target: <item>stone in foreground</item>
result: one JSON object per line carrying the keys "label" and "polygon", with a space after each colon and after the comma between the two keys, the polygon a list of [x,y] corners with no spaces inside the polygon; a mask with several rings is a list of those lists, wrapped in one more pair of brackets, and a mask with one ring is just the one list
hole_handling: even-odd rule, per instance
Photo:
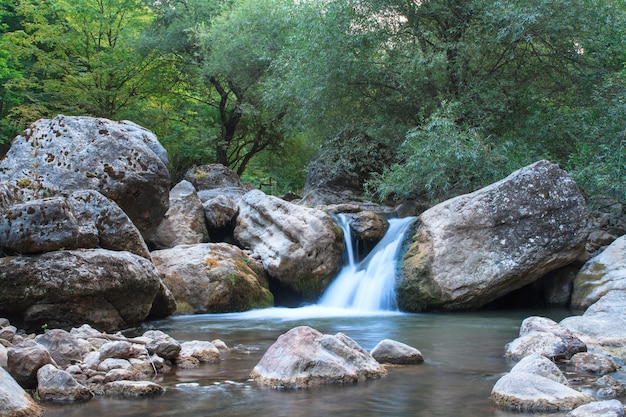
{"label": "stone in foreground", "polygon": [[0,367],[0,416],[13,417],[37,417],[43,415],[43,409],[37,405],[21,386],[17,383],[7,371]]}
{"label": "stone in foreground", "polygon": [[619,400],[609,400],[605,401],[598,401],[583,405],[575,409],[567,414],[566,417],[625,417],[626,413],[624,406]]}
{"label": "stone in foreground", "polygon": [[276,388],[305,388],[316,385],[338,383],[355,383],[360,380],[383,377],[387,374],[386,369],[352,339],[341,333],[334,335],[325,335],[307,326],[301,326],[292,329],[279,337],[277,341],[271,346],[251,373],[251,377],[258,382]]}

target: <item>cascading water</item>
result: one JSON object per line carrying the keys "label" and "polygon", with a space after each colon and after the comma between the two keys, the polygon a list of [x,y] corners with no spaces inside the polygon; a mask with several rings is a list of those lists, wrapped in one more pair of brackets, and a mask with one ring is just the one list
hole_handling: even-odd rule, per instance
{"label": "cascading water", "polygon": [[339,214],[336,219],[337,223],[343,230],[348,258],[347,263],[319,300],[318,306],[350,309],[362,311],[393,311],[397,310],[395,291],[395,282],[397,266],[397,257],[406,231],[415,218],[390,219],[388,230],[383,238],[372,250],[366,258],[359,262],[355,262],[355,255],[347,216]]}

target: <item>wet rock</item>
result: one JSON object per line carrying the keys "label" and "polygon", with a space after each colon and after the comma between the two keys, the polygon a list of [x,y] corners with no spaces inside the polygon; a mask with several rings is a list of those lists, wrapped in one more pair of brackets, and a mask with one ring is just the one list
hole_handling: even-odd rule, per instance
{"label": "wet rock", "polygon": [[50,353],[55,363],[60,367],[64,369],[70,365],[81,362],[83,358],[89,351],[91,347],[89,343],[75,337],[65,330],[59,329],[52,329],[35,337],[35,341],[45,347]]}
{"label": "wet rock", "polygon": [[593,382],[591,386],[595,391],[595,395],[599,398],[610,398],[621,397],[626,394],[626,390],[624,386],[616,379],[608,375],[604,375]]}
{"label": "wet rock", "polygon": [[0,265],[0,311],[23,315],[24,325],[36,330],[46,323],[50,328],[69,328],[86,322],[106,331],[114,331],[131,327],[141,323],[149,314],[161,284],[158,272],[150,260],[130,253],[100,249],[57,251],[35,256],[15,256],[2,258]]}
{"label": "wet rock", "polygon": [[3,367],[0,367],[0,415],[10,417],[38,417],[43,414],[43,410],[40,406],[36,404],[30,396],[13,378]]}
{"label": "wet rock", "polygon": [[606,401],[595,401],[578,407],[567,414],[566,417],[626,417],[626,412],[622,403],[617,400],[608,400]]}
{"label": "wet rock", "polygon": [[154,397],[162,394],[165,391],[163,387],[155,383],[147,381],[115,381],[104,384],[103,391],[104,395],[108,397],[131,398],[137,398]]}
{"label": "wet rock", "polygon": [[148,330],[141,336],[148,340],[146,347],[150,354],[155,354],[167,360],[175,360],[179,354],[181,349],[180,343],[170,336],[159,330]]}
{"label": "wet rock", "polygon": [[171,248],[177,245],[202,243],[208,241],[209,237],[205,222],[205,215],[202,203],[198,197],[196,190],[190,182],[183,180],[170,190],[169,199],[169,208],[156,231],[149,240],[155,248],[160,249]]}
{"label": "wet rock", "polygon": [[432,207],[419,216],[419,224],[402,261],[400,279],[397,290],[399,306],[405,311],[471,309],[480,307],[530,283],[549,272],[571,263],[583,254],[589,213],[584,198],[572,178],[557,166],[546,161],[540,161],[515,172],[506,178],[473,193],[459,196]]}
{"label": "wet rock", "polygon": [[572,308],[577,309],[585,309],[597,301],[609,292],[615,290],[619,290],[626,291],[626,235],[619,238],[598,255],[588,261],[579,272],[574,280],[571,304]]}
{"label": "wet rock", "polygon": [[506,356],[517,359],[536,353],[547,357],[553,360],[564,359],[568,359],[578,352],[586,352],[587,346],[568,329],[560,325],[549,318],[533,316],[525,319],[520,327],[519,337],[509,343],[505,347],[505,352]]}
{"label": "wet rock", "polygon": [[341,259],[344,245],[341,231],[335,224],[329,215],[321,211],[295,205],[275,197],[268,196],[256,189],[244,195],[240,204],[240,211],[234,233],[234,237],[238,243],[258,256],[268,274],[279,281],[284,285],[305,296],[319,295],[341,267]]}
{"label": "wet rock", "polygon": [[304,388],[316,385],[334,383],[355,383],[360,380],[385,376],[387,372],[372,356],[349,337],[341,333],[334,335],[324,335],[316,330],[306,326],[299,326],[282,335],[278,339],[267,351],[260,361],[251,372],[251,377],[256,381],[262,384],[277,388]]}
{"label": "wet rock", "polygon": [[352,237],[356,239],[365,241],[374,244],[381,240],[389,228],[389,222],[381,216],[371,211],[363,211],[353,214],[345,214],[348,218]]}
{"label": "wet rock", "polygon": [[558,367],[546,358],[539,355],[532,355],[523,359],[506,374],[497,381],[492,390],[491,395],[492,400],[500,407],[522,412],[548,412],[569,411],[583,404],[593,401],[593,398],[568,386],[566,379]]}
{"label": "wet rock", "polygon": [[220,359],[220,351],[210,341],[190,341],[181,343],[181,350],[178,357],[193,357],[197,359],[201,362],[218,362]]}
{"label": "wet rock", "polygon": [[385,339],[377,344],[370,352],[373,357],[380,363],[401,364],[414,364],[423,363],[424,359],[420,351],[403,343],[388,339]]}
{"label": "wet rock", "polygon": [[224,243],[207,243],[195,245],[182,245],[169,249],[154,251],[152,257],[164,283],[170,290],[176,300],[177,312],[184,314],[233,312],[273,306],[273,297],[268,288],[268,284],[261,264],[247,253],[235,246]]}
{"label": "wet rock", "polygon": [[596,351],[626,362],[626,291],[618,291],[614,290],[606,294],[584,312],[582,316],[572,316],[564,319],[559,323],[568,329],[585,343],[590,350]]}
{"label": "wet rock", "polygon": [[59,116],[52,119],[40,119],[29,126],[22,135],[16,137],[4,159],[0,163],[0,179],[35,189],[39,193],[57,194],[62,192],[89,189],[98,191],[118,204],[131,219],[146,239],[152,234],[160,222],[167,209],[170,177],[167,168],[167,157],[166,152],[153,133],[131,122],[116,122],[101,118]]}
{"label": "wet rock", "polygon": [[58,369],[54,366],[49,364],[40,368],[37,373],[37,377],[38,381],[37,390],[40,400],[46,402],[81,402],[90,400],[93,396],[91,390],[77,382],[68,372]]}
{"label": "wet rock", "polygon": [[570,362],[575,368],[578,371],[586,372],[603,375],[611,372],[615,372],[619,367],[615,362],[605,355],[585,352],[575,354],[572,358]]}

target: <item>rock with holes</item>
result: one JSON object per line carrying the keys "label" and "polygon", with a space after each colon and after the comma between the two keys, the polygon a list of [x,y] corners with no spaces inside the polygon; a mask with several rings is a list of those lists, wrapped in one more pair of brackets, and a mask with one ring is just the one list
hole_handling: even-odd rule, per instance
{"label": "rock with holes", "polygon": [[22,135],[17,136],[6,156],[0,163],[0,179],[16,184],[28,190],[28,194],[40,197],[84,189],[96,190],[117,203],[138,228],[144,238],[150,237],[167,211],[170,178],[167,166],[167,154],[153,133],[131,122],[126,121],[118,122],[100,118],[60,115],[52,119],[40,119],[29,126]]}
{"label": "rock with holes", "polygon": [[162,286],[158,272],[151,261],[126,251],[113,251],[102,249],[88,249],[50,252],[35,256],[13,256],[0,258],[0,311],[9,315],[14,315],[22,318],[24,327],[35,330],[46,324],[51,328],[69,328],[87,323],[105,331],[115,331],[136,326],[149,316]]}
{"label": "rock with holes", "polygon": [[170,249],[160,250],[152,252],[153,260],[165,284],[173,294],[177,304],[177,313],[193,314],[243,311],[251,309],[273,306],[273,297],[268,288],[268,284],[261,264],[244,251],[233,245],[222,243],[207,243],[194,245],[180,245]]}
{"label": "rock with holes", "polygon": [[323,211],[295,205],[276,197],[269,196],[258,190],[253,190],[244,195],[240,203],[240,211],[234,233],[235,240],[243,247],[250,250],[259,257],[265,269],[271,277],[279,281],[284,285],[305,296],[318,296],[342,266],[343,234],[328,214]]}
{"label": "rock with holes", "polygon": [[419,216],[419,224],[402,261],[400,278],[397,290],[399,306],[406,311],[434,310],[453,310],[479,308],[490,302],[534,281],[549,272],[572,262],[584,253],[589,213],[583,196],[571,176],[556,165],[546,161],[540,161],[514,172],[504,179],[472,193],[452,198],[429,209]]}
{"label": "rock with holes", "polygon": [[199,198],[194,187],[190,182],[183,180],[176,185],[170,190],[169,201],[169,208],[156,231],[149,240],[156,249],[163,249],[185,244],[194,244],[207,242],[209,238],[205,221],[205,215],[202,203]]}
{"label": "rock with holes", "polygon": [[299,326],[282,335],[278,339],[267,351],[260,361],[251,372],[251,377],[260,383],[276,388],[305,388],[316,385],[340,383],[355,383],[361,380],[384,377],[387,373],[386,369],[352,339],[342,333],[334,335],[325,335],[307,326]]}

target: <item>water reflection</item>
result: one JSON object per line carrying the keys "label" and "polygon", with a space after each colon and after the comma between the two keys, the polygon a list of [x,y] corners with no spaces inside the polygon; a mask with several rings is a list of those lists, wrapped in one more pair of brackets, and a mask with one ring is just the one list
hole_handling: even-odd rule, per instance
{"label": "water reflection", "polygon": [[[231,347],[241,344],[251,348],[249,352],[233,351],[218,364],[207,364],[192,370],[175,369],[157,381],[166,387],[166,392],[159,398],[136,400],[95,399],[86,404],[67,406],[46,405],[45,417],[103,416],[136,417],[278,416],[303,417],[350,416],[447,417],[451,416],[482,417],[519,417],[518,413],[508,413],[495,408],[488,397],[497,379],[513,365],[503,357],[504,345],[516,337],[522,320],[529,315],[543,315],[558,321],[567,314],[566,310],[545,311],[489,312],[446,314],[406,314],[398,313],[368,314],[312,307],[301,309],[271,309],[235,314],[180,316],[150,323],[147,327],[160,329],[180,340],[207,340],[222,339]],[[389,338],[417,347],[424,355],[425,363],[417,366],[392,366],[386,378],[342,386],[325,386],[296,391],[281,391],[261,387],[248,379],[248,375],[266,350],[281,334],[298,325],[308,325],[324,333],[332,334],[343,332],[369,351],[382,339]],[[141,333],[147,329],[141,328],[133,333]],[[554,417],[561,417],[565,414],[550,414]]]}

